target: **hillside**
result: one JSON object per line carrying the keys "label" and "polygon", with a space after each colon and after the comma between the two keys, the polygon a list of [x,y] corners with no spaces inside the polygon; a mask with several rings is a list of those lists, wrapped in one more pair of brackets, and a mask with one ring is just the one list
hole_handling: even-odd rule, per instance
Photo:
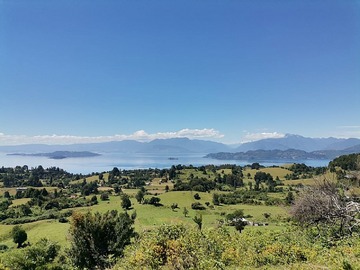
{"label": "hillside", "polygon": [[236,148],[234,152],[244,152],[252,150],[280,150],[295,149],[302,150],[308,152],[316,151],[321,150],[343,150],[352,147],[356,145],[360,145],[360,139],[352,138],[347,139],[331,138],[313,138],[305,137],[298,135],[288,134],[281,138],[273,138],[265,139],[257,141],[245,143]]}
{"label": "hillside", "polygon": [[274,161],[279,160],[289,161],[294,160],[319,159],[326,159],[328,158],[325,154],[321,153],[311,153],[301,150],[291,149],[286,150],[259,150],[243,152],[231,153],[227,152],[213,153],[206,155],[205,158],[210,158],[222,160],[237,160],[252,161],[250,160],[259,161],[265,161],[270,160]]}

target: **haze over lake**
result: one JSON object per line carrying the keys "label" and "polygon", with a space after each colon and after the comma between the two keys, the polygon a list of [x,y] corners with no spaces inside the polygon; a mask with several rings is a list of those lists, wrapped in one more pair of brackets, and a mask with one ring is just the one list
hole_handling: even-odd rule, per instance
{"label": "haze over lake", "polygon": [[[212,164],[216,165],[227,164],[236,164],[242,166],[258,161],[254,160],[250,161],[232,160],[220,160],[205,158],[206,153],[201,154],[199,153],[192,154],[186,153],[163,154],[155,153],[100,153],[100,156],[79,158],[51,159],[46,157],[26,156],[15,156],[7,155],[7,153],[1,152],[0,155],[0,166],[9,167],[21,166],[26,165],[30,167],[36,167],[40,165],[46,168],[55,166],[72,173],[79,173],[86,174],[96,172],[110,171],[115,167],[122,169],[168,168],[177,164],[198,166]],[[271,161],[263,162],[259,161],[262,165],[267,166],[275,165],[279,166],[286,163],[304,163],[309,166],[328,166],[329,160],[290,160],[288,161]]]}

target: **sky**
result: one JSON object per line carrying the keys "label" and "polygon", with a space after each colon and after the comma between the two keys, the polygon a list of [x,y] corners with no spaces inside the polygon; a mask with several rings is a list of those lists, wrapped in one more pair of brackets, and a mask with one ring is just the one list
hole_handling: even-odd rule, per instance
{"label": "sky", "polygon": [[105,0],[58,0],[0,0],[0,145],[31,143],[71,143],[134,139],[146,141],[157,138],[185,137],[229,143],[236,143],[270,137],[280,137],[288,133],[311,137],[360,137],[360,1],[342,0],[293,0],[220,0]]}

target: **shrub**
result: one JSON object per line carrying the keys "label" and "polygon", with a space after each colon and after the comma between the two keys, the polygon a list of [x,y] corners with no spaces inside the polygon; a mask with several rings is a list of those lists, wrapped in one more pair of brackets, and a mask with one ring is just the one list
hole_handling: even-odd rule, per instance
{"label": "shrub", "polygon": [[202,205],[202,204],[198,202],[195,202],[191,204],[191,208],[195,210],[202,210],[206,209],[206,207]]}
{"label": "shrub", "polygon": [[105,192],[106,193],[102,193],[100,196],[100,198],[102,201],[106,201],[109,200],[109,194]]}
{"label": "shrub", "polygon": [[[19,250],[14,250],[7,252],[3,262],[5,266],[9,267],[11,269],[37,270],[38,269],[51,269],[49,263],[53,262],[57,255],[60,249],[59,245],[47,239],[43,238],[33,246],[29,246],[23,249]],[[56,269],[63,269],[59,267]],[[53,270],[57,268],[52,267]]]}

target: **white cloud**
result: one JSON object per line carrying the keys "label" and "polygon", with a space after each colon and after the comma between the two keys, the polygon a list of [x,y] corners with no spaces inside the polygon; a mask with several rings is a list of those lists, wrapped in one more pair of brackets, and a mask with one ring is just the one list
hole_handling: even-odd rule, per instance
{"label": "white cloud", "polygon": [[335,137],[346,138],[360,138],[360,126],[358,125],[349,125],[347,126],[338,126],[336,127],[337,129]]}
{"label": "white cloud", "polygon": [[280,133],[276,132],[263,132],[261,133],[247,133],[242,139],[242,143],[248,142],[255,141],[263,139],[274,138],[281,138],[285,137],[285,134]]}
{"label": "white cloud", "polygon": [[156,139],[162,139],[186,137],[192,139],[219,139],[225,136],[215,129],[182,129],[182,130],[170,132],[161,132],[150,134],[143,130],[136,131],[133,134],[127,135],[120,134],[108,136],[93,136],[95,137],[87,136],[59,135],[54,134],[52,135],[39,135],[35,136],[17,135],[7,135],[3,133],[0,133],[0,145],[8,145],[31,144],[63,144],[86,143],[92,143],[114,141],[130,140],[145,141],[150,141]]}

